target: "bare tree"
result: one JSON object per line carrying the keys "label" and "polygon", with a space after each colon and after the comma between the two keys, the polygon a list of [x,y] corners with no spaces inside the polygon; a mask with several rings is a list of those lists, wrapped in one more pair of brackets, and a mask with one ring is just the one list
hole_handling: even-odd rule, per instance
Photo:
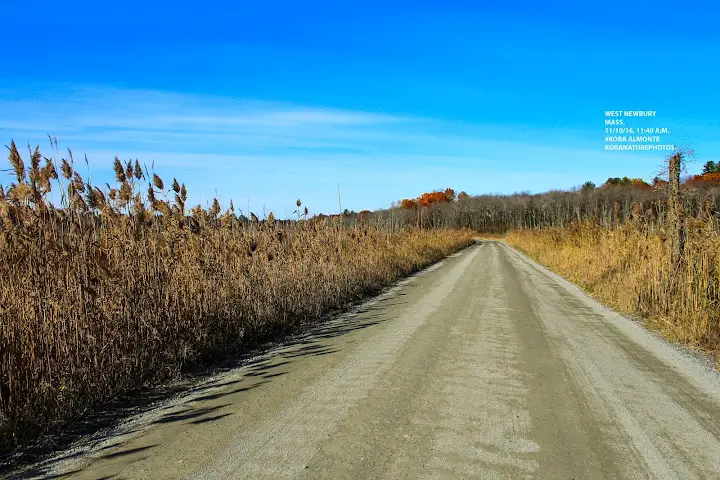
{"label": "bare tree", "polygon": [[680,179],[684,155],[684,151],[678,151],[669,157],[668,162],[669,182],[668,205],[668,226],[670,231],[671,249],[670,259],[671,263],[671,268],[674,270],[678,269],[682,259],[685,245],[684,206],[681,196]]}

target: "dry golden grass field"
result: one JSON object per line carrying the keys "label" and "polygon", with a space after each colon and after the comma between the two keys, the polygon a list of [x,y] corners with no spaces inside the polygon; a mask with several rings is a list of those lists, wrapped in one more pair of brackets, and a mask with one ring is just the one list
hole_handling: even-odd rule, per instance
{"label": "dry golden grass field", "polygon": [[46,160],[37,149],[25,162],[11,144],[9,161],[15,178],[10,186],[0,189],[0,451],[10,449],[84,415],[113,398],[145,384],[172,378],[186,367],[247,346],[349,304],[472,243],[473,233],[466,230],[400,231],[391,234],[361,223],[349,228],[334,220],[276,222],[271,215],[265,220],[240,221],[231,208],[223,212],[217,199],[207,208],[186,208],[187,188],[174,179],[169,186],[156,174],[145,171],[139,163],[115,161],[115,185],[100,189],[83,179],[71,160]]}

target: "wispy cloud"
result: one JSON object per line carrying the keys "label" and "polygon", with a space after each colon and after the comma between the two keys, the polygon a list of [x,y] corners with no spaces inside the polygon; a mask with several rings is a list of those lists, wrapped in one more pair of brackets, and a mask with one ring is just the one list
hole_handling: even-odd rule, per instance
{"label": "wispy cloud", "polygon": [[114,156],[139,159],[180,178],[186,177],[200,198],[210,198],[217,191],[225,196],[254,197],[258,203],[281,212],[296,194],[302,194],[322,210],[328,211],[339,184],[344,188],[344,205],[355,209],[384,207],[401,197],[415,195],[426,189],[452,187],[476,193],[566,187],[604,175],[607,170],[638,176],[647,174],[648,159],[640,155],[607,156],[594,143],[603,139],[564,129],[541,129],[518,125],[470,125],[425,118],[231,98],[138,90],[89,88],[66,91],[51,91],[31,97],[0,93],[0,134],[22,143],[46,143],[46,133],[57,137],[63,146],[88,153],[94,178],[112,179],[108,161]]}
{"label": "wispy cloud", "polygon": [[57,92],[32,98],[13,98],[6,93],[2,101],[4,115],[0,118],[3,128],[48,128],[40,122],[48,122],[50,126],[66,129],[97,128],[188,129],[208,129],[212,131],[246,127],[286,127],[295,128],[307,126],[356,126],[388,124],[413,121],[413,119],[376,113],[348,111],[326,108],[310,107],[284,103],[245,100],[223,97],[136,90],[94,89],[85,89]]}
{"label": "wispy cloud", "polygon": [[103,146],[123,150],[135,146],[158,151],[236,151],[244,149],[271,151],[276,148],[291,147],[297,149],[336,149],[358,152],[364,138],[370,139],[385,129],[397,129],[417,123],[417,119],[370,112],[361,112],[275,103],[159,92],[86,89],[29,99],[0,98],[0,131],[30,141],[47,134],[58,137],[61,141],[91,147]]}

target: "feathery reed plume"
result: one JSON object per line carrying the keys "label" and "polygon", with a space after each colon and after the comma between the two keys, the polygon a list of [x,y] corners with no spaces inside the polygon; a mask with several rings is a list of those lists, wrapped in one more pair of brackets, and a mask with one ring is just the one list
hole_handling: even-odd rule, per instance
{"label": "feathery reed plume", "polygon": [[132,179],[134,175],[133,165],[131,160],[128,160],[127,164],[126,165],[126,169],[125,174],[128,179]]}
{"label": "feathery reed plume", "polygon": [[72,185],[73,188],[71,194],[71,204],[73,208],[77,211],[81,213],[87,213],[88,207],[81,195],[85,191],[84,184],[80,183],[82,184],[78,184],[83,188],[79,189],[77,184]]}
{"label": "feathery reed plume", "polygon": [[219,213],[221,209],[220,203],[219,202],[217,198],[214,198],[210,209],[209,212],[210,215],[213,219],[216,218]]}
{"label": "feathery reed plume", "polygon": [[62,160],[61,169],[63,177],[67,180],[70,180],[73,175],[73,170],[70,164],[64,157]]}
{"label": "feathery reed plume", "polygon": [[156,200],[156,199],[154,191],[152,184],[148,186],[148,190],[147,197],[149,202],[152,207],[155,208]]}
{"label": "feathery reed plume", "polygon": [[179,213],[184,216],[185,207],[185,203],[183,199],[180,194],[175,194],[175,205],[178,209]]}
{"label": "feathery reed plume", "polygon": [[49,192],[51,189],[51,185],[50,180],[58,180],[58,175],[54,164],[51,159],[46,158],[46,163],[42,170],[41,175],[45,187]]}
{"label": "feathery reed plume", "polygon": [[97,187],[93,187],[93,203],[99,207],[96,207],[104,210],[107,205],[107,201],[105,196],[103,192]]}
{"label": "feathery reed plume", "polygon": [[72,187],[73,185],[74,189],[81,193],[85,191],[85,183],[82,177],[79,173],[75,171],[73,174]]}
{"label": "feathery reed plume", "polygon": [[134,172],[136,180],[140,180],[144,179],[144,173],[139,163],[139,159],[136,159],[135,162]]}
{"label": "feathery reed plume", "polygon": [[93,189],[92,185],[88,184],[85,193],[85,202],[89,209],[94,210],[98,209],[99,205],[96,199],[95,193]]}
{"label": "feathery reed plume", "polygon": [[6,147],[10,150],[9,157],[9,161],[15,173],[16,179],[18,183],[23,183],[25,180],[25,168],[24,163],[17,149],[15,142],[11,141],[10,147]]}
{"label": "feathery reed plume", "polygon": [[130,201],[133,195],[132,186],[126,181],[122,183],[119,193],[119,199],[122,206],[127,205]]}
{"label": "feathery reed plume", "polygon": [[173,214],[172,208],[171,207],[166,201],[162,200],[156,200],[155,204],[157,211],[158,211],[162,214],[167,217],[171,217]]}
{"label": "feathery reed plume", "polygon": [[126,181],[126,175],[121,162],[119,158],[116,156],[114,160],[114,162],[113,166],[117,182],[121,183]]}
{"label": "feathery reed plume", "polygon": [[164,189],[164,184],[162,180],[157,174],[153,174],[153,183],[157,189],[161,190],[162,192]]}
{"label": "feathery reed plume", "polygon": [[39,178],[40,170],[40,162],[42,158],[38,145],[33,152],[29,144],[28,148],[31,154],[30,163],[31,163],[30,174],[30,180],[33,182],[37,182]]}

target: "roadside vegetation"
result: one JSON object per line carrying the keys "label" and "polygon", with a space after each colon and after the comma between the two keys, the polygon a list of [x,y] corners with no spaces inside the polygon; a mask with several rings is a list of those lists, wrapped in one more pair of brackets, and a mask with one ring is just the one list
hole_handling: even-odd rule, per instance
{"label": "roadside vegetation", "polygon": [[668,260],[669,242],[667,233],[661,229],[652,231],[646,225],[629,222],[610,229],[588,222],[561,227],[515,230],[508,233],[505,239],[508,244],[524,252],[564,277],[580,286],[603,303],[623,313],[645,319],[649,325],[675,341],[711,352],[720,354],[720,243],[714,223],[693,221],[688,231],[681,267],[673,270]]}
{"label": "roadside vegetation", "polygon": [[638,315],[669,337],[691,346],[718,353],[720,349],[720,243],[716,205],[717,165],[713,162],[706,162],[702,174],[680,181],[685,152],[676,152],[667,159],[668,180],[662,189],[662,196],[666,197],[666,209],[660,210],[658,199],[645,210],[642,201],[632,202],[630,215],[620,222],[616,212],[614,228],[607,228],[600,223],[587,221],[541,229],[510,231],[508,241],[587,289],[601,300],[625,313]]}
{"label": "roadside vegetation", "polygon": [[687,345],[720,355],[720,190],[720,162],[706,162],[700,174],[681,177],[684,155],[669,157],[665,171],[648,182],[640,178],[612,177],[599,186],[589,182],[575,188],[536,194],[522,192],[511,195],[486,195],[470,196],[463,192],[455,196],[453,189],[423,194],[416,198],[403,200],[391,209],[374,213],[367,221],[391,225],[415,225],[422,228],[471,228],[485,238],[501,238],[580,286],[606,304],[626,314],[641,318],[668,337]]}
{"label": "roadside vegetation", "polygon": [[82,177],[70,153],[67,159],[44,158],[37,148],[24,160],[13,142],[9,147],[9,160],[13,181],[6,187],[0,186],[0,416],[0,451],[6,451],[85,415],[119,395],[175,376],[186,368],[243,348],[339,309],[474,242],[472,231],[456,229],[419,230],[396,223],[388,225],[345,216],[308,219],[299,199],[297,221],[276,221],[272,214],[261,220],[247,211],[249,218],[235,213],[232,203],[224,210],[216,198],[209,206],[188,208],[186,187],[174,179],[169,183],[137,162],[114,160],[115,184],[98,187]]}
{"label": "roadside vegetation", "polygon": [[[687,345],[720,355],[720,218],[718,207],[720,196],[720,163],[706,162],[701,174],[681,178],[685,152],[669,157],[665,173],[647,182],[640,178],[612,177],[598,187],[591,182],[567,191],[552,191],[540,194],[487,195],[471,196],[461,193],[455,201],[440,198],[440,191],[433,196],[424,195],[415,200],[402,200],[397,208],[375,214],[385,220],[403,218],[405,223],[438,227],[470,227],[486,238],[501,238],[580,286],[606,304],[626,314],[641,318],[668,337]],[[422,201],[432,197],[432,202]]]}

